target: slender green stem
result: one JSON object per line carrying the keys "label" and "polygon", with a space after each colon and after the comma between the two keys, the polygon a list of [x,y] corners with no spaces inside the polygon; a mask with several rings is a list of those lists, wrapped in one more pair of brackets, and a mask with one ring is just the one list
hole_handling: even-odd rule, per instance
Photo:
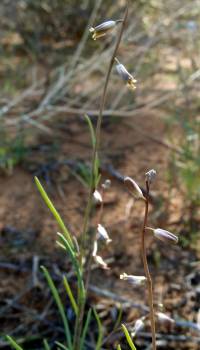
{"label": "slender green stem", "polygon": [[148,296],[148,300],[150,311],[151,332],[152,334],[152,346],[153,350],[156,350],[156,337],[155,318],[153,300],[153,291],[152,280],[149,269],[148,265],[146,247],[145,240],[145,236],[147,224],[148,217],[149,203],[149,185],[147,181],[146,182],[146,193],[145,210],[143,226],[141,237],[141,245],[142,257],[145,275],[147,279]]}
{"label": "slender green stem", "polygon": [[[121,27],[112,56],[111,58],[106,76],[103,92],[100,104],[99,116],[98,116],[96,129],[95,136],[95,142],[93,150],[92,161],[91,180],[88,200],[85,213],[83,225],[83,229],[81,238],[80,253],[80,263],[82,268],[84,252],[85,252],[85,246],[89,220],[92,208],[92,203],[93,195],[96,185],[95,180],[96,171],[95,173],[96,162],[98,158],[98,153],[100,146],[101,128],[103,116],[103,112],[105,104],[107,91],[110,77],[115,58],[120,44],[123,32],[125,27],[126,21],[128,14],[128,6],[129,0],[127,0],[127,4]],[[78,309],[79,311],[76,320],[74,338],[74,350],[80,350],[80,342],[83,323],[83,319],[85,307],[85,299],[80,298],[78,301]],[[89,253],[89,257],[87,261],[85,282],[86,294],[87,292],[90,276],[91,267],[92,259],[92,253],[93,241],[95,238],[95,234],[90,245]]]}

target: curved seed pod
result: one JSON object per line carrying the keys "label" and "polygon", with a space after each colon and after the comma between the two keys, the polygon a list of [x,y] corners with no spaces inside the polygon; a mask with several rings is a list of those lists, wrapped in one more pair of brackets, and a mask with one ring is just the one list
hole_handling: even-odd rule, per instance
{"label": "curved seed pod", "polygon": [[99,25],[95,27],[91,27],[89,30],[92,34],[92,38],[95,40],[106,35],[110,30],[111,32],[116,25],[117,23],[117,21],[109,20],[105,22],[104,22]]}
{"label": "curved seed pod", "polygon": [[144,285],[144,284],[146,281],[146,277],[144,276],[126,275],[128,274],[124,273],[120,275],[120,279],[128,281],[129,283],[135,286]]}
{"label": "curved seed pod", "polygon": [[129,192],[133,195],[135,199],[145,199],[141,190],[137,183],[131,178],[129,177],[125,177],[124,182],[125,185]]}
{"label": "curved seed pod", "polygon": [[165,230],[158,228],[156,229],[154,229],[153,232],[155,237],[160,240],[167,243],[177,244],[178,242],[178,237],[172,233],[166,230]]}
{"label": "curved seed pod", "polygon": [[122,79],[123,80],[125,81],[127,85],[130,89],[134,90],[136,89],[136,85],[135,84],[137,81],[127,70],[123,64],[119,63],[118,63],[116,67],[116,69],[118,73]]}

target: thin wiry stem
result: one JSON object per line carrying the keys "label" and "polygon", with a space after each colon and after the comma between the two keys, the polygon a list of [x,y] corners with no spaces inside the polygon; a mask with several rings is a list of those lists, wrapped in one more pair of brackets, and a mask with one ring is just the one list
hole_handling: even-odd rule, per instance
{"label": "thin wiry stem", "polygon": [[151,330],[152,336],[152,346],[153,350],[156,350],[156,336],[155,321],[155,317],[153,301],[153,289],[152,280],[149,269],[148,265],[146,248],[145,241],[145,233],[147,225],[148,216],[149,202],[149,185],[147,180],[146,182],[146,191],[145,210],[144,219],[142,232],[141,237],[141,245],[142,257],[145,275],[147,279],[148,296],[148,300],[150,311]]}
{"label": "thin wiry stem", "polygon": [[[121,41],[122,36],[125,26],[128,14],[128,8],[129,0],[127,0],[126,10],[125,11],[118,37],[117,38],[115,47],[111,58],[106,76],[103,92],[100,104],[99,117],[98,115],[96,130],[96,139],[93,151],[92,160],[92,164],[91,181],[89,194],[88,201],[85,213],[83,225],[83,230],[81,239],[80,254],[80,261],[81,267],[83,263],[83,259],[85,248],[86,234],[87,236],[89,218],[91,213],[92,207],[92,203],[93,193],[95,189],[95,170],[96,162],[98,158],[98,153],[100,145],[101,129],[102,122],[103,116],[103,112],[105,104],[107,91],[110,77],[115,58]],[[85,308],[85,299],[80,298],[78,302],[78,314],[76,320],[74,338],[74,350],[79,350],[83,321],[84,312]],[[87,295],[91,269],[92,257],[93,240],[96,238],[94,234],[89,251],[89,255],[86,268],[85,286],[86,294]]]}

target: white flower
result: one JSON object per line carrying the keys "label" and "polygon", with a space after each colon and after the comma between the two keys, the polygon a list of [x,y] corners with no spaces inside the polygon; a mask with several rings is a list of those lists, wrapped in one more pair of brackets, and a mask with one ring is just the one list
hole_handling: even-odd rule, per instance
{"label": "white flower", "polygon": [[143,285],[146,281],[146,277],[144,276],[126,275],[128,274],[124,273],[120,275],[120,279],[128,281],[129,283],[135,286]]}
{"label": "white flower", "polygon": [[100,239],[102,239],[106,241],[106,243],[110,243],[112,240],[110,239],[106,229],[100,224],[98,224],[97,231],[99,240]]}
{"label": "white flower", "polygon": [[146,179],[149,184],[151,184],[154,180],[156,176],[157,173],[156,170],[152,169],[145,174],[146,175]]}
{"label": "white flower", "polygon": [[170,243],[174,243],[174,244],[178,243],[178,237],[172,233],[168,231],[158,228],[153,230],[154,234],[155,237],[160,240],[164,242]]}
{"label": "white flower", "polygon": [[143,318],[139,319],[135,322],[135,324],[132,332],[131,334],[133,338],[139,331],[143,329],[145,325],[143,319]]}
{"label": "white flower", "polygon": [[98,255],[94,256],[94,259],[96,263],[100,265],[103,269],[109,269],[108,265],[105,263],[101,256],[96,256]]}
{"label": "white flower", "polygon": [[142,192],[140,188],[136,182],[131,178],[129,177],[125,177],[124,182],[125,185],[129,192],[133,195],[135,199],[140,199],[140,198],[144,199],[143,193]]}
{"label": "white flower", "polygon": [[158,318],[159,321],[164,323],[167,322],[173,323],[176,321],[172,319],[172,318],[165,314],[161,312],[157,312],[156,314]]}
{"label": "white flower", "polygon": [[99,191],[97,190],[95,190],[93,194],[93,197],[96,203],[102,203],[103,199],[102,201],[102,197]]}
{"label": "white flower", "polygon": [[116,65],[116,69],[118,73],[122,79],[123,80],[126,82],[127,86],[133,90],[137,89],[135,84],[137,81],[127,70],[123,64],[119,63]]}
{"label": "white flower", "polygon": [[111,32],[116,25],[117,23],[117,21],[110,20],[105,22],[104,22],[99,25],[95,27],[91,27],[89,30],[92,34],[92,38],[95,40],[106,35],[110,30]]}

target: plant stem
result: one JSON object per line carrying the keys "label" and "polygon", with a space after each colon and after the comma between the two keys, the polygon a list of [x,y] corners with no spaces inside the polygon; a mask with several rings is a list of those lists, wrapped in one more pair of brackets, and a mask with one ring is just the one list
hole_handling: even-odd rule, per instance
{"label": "plant stem", "polygon": [[[96,161],[98,158],[98,153],[100,145],[101,129],[102,122],[103,116],[103,112],[105,104],[107,91],[110,77],[116,54],[121,41],[122,36],[125,26],[128,15],[128,8],[129,0],[127,0],[127,3],[120,31],[116,41],[116,44],[111,58],[106,76],[103,92],[100,104],[99,116],[98,116],[96,129],[95,136],[95,144],[93,149],[92,162],[91,180],[88,200],[84,217],[82,237],[81,236],[80,255],[80,264],[83,269],[83,258],[85,250],[85,246],[89,220],[92,208],[92,204],[93,194],[96,186],[95,181],[95,169]],[[85,299],[79,298],[78,303],[78,314],[76,320],[74,336],[74,350],[80,350],[80,346],[81,336],[83,324],[83,320],[85,308],[85,304],[89,282],[91,269],[92,259],[93,240],[95,239],[95,234],[94,236],[89,249],[89,253],[86,265],[85,290]]]}
{"label": "plant stem", "polygon": [[148,300],[150,311],[151,332],[152,334],[152,346],[153,350],[156,350],[156,339],[155,318],[154,312],[153,297],[153,291],[152,280],[149,269],[148,265],[146,248],[145,241],[145,237],[147,222],[148,218],[149,200],[149,185],[147,181],[146,182],[146,193],[145,210],[143,226],[141,237],[141,245],[142,257],[145,275],[147,279],[148,295]]}

